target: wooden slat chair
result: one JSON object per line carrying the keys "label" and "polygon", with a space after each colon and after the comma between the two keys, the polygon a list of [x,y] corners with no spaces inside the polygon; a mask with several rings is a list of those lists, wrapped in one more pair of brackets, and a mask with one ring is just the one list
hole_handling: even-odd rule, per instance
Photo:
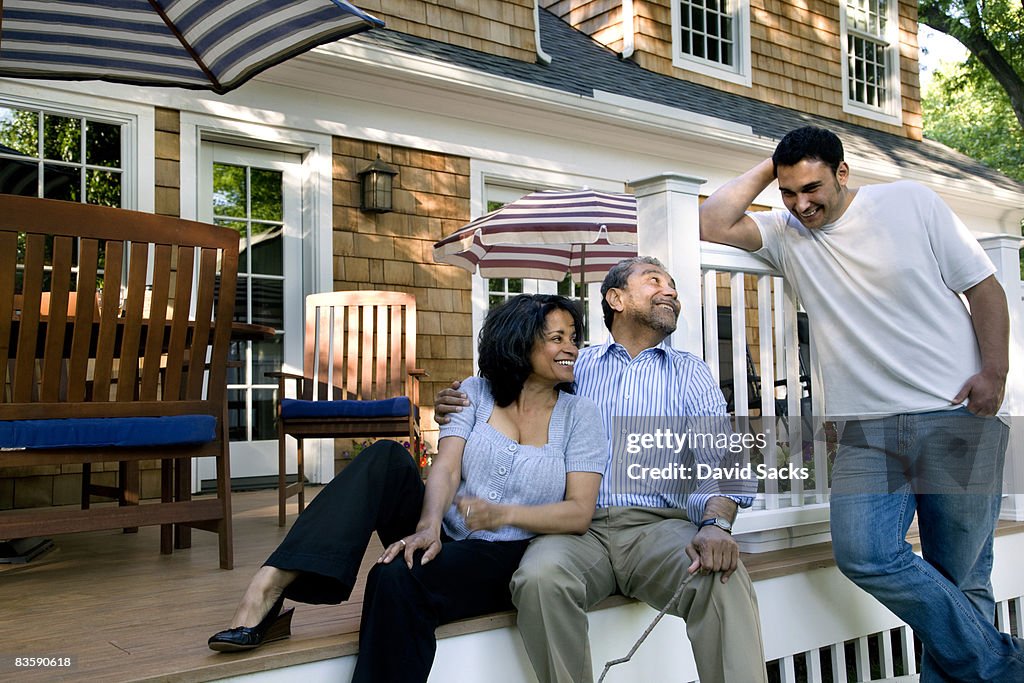
{"label": "wooden slat chair", "polygon": [[[90,509],[36,508],[0,512],[0,539],[155,525],[161,525],[161,553],[190,546],[190,527],[218,533],[221,568],[232,567],[230,486],[225,401],[228,346],[234,309],[239,243],[233,230],[168,217],[66,202],[0,195],[0,438],[0,468],[161,460],[161,502],[136,505],[96,506]],[[217,462],[217,497],[190,499],[191,458],[213,456]],[[69,304],[98,297],[99,307]]]}
{"label": "wooden slat chair", "polygon": [[[86,510],[91,504],[91,495],[116,500],[121,505],[137,505],[139,501],[139,463],[135,461],[123,461],[118,463],[117,486],[110,486],[94,483],[91,479],[91,463],[82,463],[81,492],[81,507]],[[42,290],[39,302],[40,319],[48,319],[51,305],[51,292]],[[73,290],[68,292],[67,304],[66,316],[73,319],[76,315],[78,302],[78,293]],[[19,318],[24,304],[24,295],[14,294],[14,317]],[[99,291],[93,295],[93,311],[91,320],[98,320],[100,313]],[[63,365],[62,372],[61,395],[66,395],[67,363]],[[124,529],[126,533],[137,532],[137,526]],[[116,383],[116,375],[112,374],[110,381]],[[32,385],[39,386],[38,377]],[[91,385],[87,390],[87,394],[91,393]]]}
{"label": "wooden slat chair", "polygon": [[[427,374],[416,366],[416,297],[407,293],[376,291],[346,291],[308,295],[306,299],[303,374],[267,373],[279,379],[278,400],[279,475],[279,525],[284,527],[287,499],[297,494],[299,513],[304,509],[303,441],[307,438],[407,437],[414,454],[419,452],[421,438],[418,417],[418,378]],[[294,485],[286,484],[286,436],[297,439],[298,480]],[[294,384],[294,393],[287,394],[288,384]]]}

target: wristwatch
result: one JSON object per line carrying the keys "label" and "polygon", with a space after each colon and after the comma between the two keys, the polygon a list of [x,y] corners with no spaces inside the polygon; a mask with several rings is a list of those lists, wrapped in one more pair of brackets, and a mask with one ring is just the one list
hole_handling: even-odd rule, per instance
{"label": "wristwatch", "polygon": [[731,522],[724,518],[716,517],[715,518],[705,519],[698,524],[698,530],[708,526],[715,526],[731,534],[733,526]]}

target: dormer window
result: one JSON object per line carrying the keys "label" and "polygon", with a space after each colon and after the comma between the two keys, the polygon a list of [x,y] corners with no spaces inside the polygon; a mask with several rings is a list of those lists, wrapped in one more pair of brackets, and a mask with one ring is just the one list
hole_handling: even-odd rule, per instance
{"label": "dormer window", "polygon": [[897,4],[896,0],[841,0],[842,55],[844,67],[843,90],[845,112],[896,125],[902,124],[898,53],[899,46]]}
{"label": "dormer window", "polygon": [[751,83],[749,0],[675,0],[672,5],[673,41],[673,64],[678,67],[749,87]]}

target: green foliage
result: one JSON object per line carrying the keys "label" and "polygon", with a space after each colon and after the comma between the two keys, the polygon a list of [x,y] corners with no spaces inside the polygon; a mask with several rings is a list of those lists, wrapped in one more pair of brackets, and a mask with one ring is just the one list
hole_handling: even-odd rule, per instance
{"label": "green foliage", "polygon": [[1007,95],[990,76],[986,78],[970,65],[971,59],[967,64],[950,67],[935,72],[932,82],[923,94],[922,103],[925,136],[955,149],[1019,181],[1024,182],[1024,130],[1018,125]]}
{"label": "green foliage", "polygon": [[81,202],[84,188],[86,203],[121,207],[121,126],[77,117],[68,117],[31,110],[0,107],[0,169],[7,166],[7,184],[0,187],[0,191],[33,196],[38,193],[38,159],[43,159],[43,197]]}
{"label": "green foliage", "polygon": [[282,221],[282,177],[281,172],[219,163],[215,163],[213,168],[214,196],[214,209],[216,217],[250,218],[254,220]]}
{"label": "green foliage", "polygon": [[[1024,4],[1019,0],[919,0],[919,21],[956,38],[970,51],[971,55],[966,62],[936,73],[932,84],[922,95],[925,137],[944,143],[1024,183]],[[1024,254],[1021,255],[1021,276],[1024,280]]]}

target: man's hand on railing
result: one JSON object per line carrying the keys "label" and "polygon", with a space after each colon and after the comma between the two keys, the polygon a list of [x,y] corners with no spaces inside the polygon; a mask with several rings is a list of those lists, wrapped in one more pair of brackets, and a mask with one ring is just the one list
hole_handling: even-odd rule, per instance
{"label": "man's hand on railing", "polygon": [[435,405],[434,420],[439,425],[446,425],[450,420],[449,415],[452,413],[461,412],[462,408],[470,404],[466,393],[459,391],[461,385],[460,381],[456,380],[451,383],[450,387],[441,390],[435,398]]}

